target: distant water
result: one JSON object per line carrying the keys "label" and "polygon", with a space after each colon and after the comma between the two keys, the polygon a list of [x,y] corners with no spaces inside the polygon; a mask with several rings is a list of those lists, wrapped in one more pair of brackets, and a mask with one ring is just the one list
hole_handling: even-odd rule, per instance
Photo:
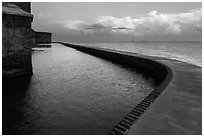
{"label": "distant water", "polygon": [[142,54],[150,56],[156,56],[168,58],[177,60],[189,63],[198,66],[202,67],[202,42],[131,42],[125,43],[93,43],[85,44],[85,45],[97,47],[100,47],[125,51]]}
{"label": "distant water", "polygon": [[7,83],[7,87],[3,86],[3,128],[4,134],[46,134],[50,135],[57,134],[106,134],[128,113],[155,88],[155,84],[151,78],[147,77],[135,70],[119,65],[110,62],[72,49],[59,44],[52,44],[52,48],[34,48],[32,58],[34,74],[23,86],[19,86],[20,80],[15,80],[14,83]]}

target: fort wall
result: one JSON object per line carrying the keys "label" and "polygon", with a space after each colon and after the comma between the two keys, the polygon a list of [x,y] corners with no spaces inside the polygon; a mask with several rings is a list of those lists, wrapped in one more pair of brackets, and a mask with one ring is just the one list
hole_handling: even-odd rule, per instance
{"label": "fort wall", "polygon": [[31,30],[31,23],[33,18],[32,14],[29,13],[23,10],[19,7],[12,3],[4,3],[2,9],[2,61],[2,68],[3,66],[2,72],[3,78],[26,75],[31,75],[32,73],[31,52],[32,43]]}
{"label": "fort wall", "polygon": [[36,42],[35,40],[36,44],[42,44],[51,43],[51,33],[47,32],[35,32],[35,38]]}

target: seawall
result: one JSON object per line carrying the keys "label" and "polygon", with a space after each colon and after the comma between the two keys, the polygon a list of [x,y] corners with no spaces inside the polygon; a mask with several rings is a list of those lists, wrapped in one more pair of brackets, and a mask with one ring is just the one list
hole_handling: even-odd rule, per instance
{"label": "seawall", "polygon": [[156,135],[160,135],[195,134],[202,134],[202,68],[186,63],[174,60],[164,58],[156,57],[151,57],[138,54],[107,49],[75,45],[59,42],[64,45],[95,56],[117,63],[128,66],[129,67],[136,68],[155,79],[157,85],[158,85],[156,89],[149,94],[146,98],[135,107],[133,105],[133,110],[128,114],[120,121],[113,128],[108,134],[125,134]]}
{"label": "seawall", "polygon": [[119,52],[111,50],[106,49],[89,47],[70,44],[59,42],[64,45],[78,50],[95,56],[111,61],[115,63],[116,63],[133,68],[137,68],[137,69],[154,78],[157,85],[162,83],[167,76],[167,74],[170,74],[170,69],[166,66],[158,62],[153,61],[153,60],[142,57],[136,56],[138,57],[127,55],[129,54],[122,54]]}

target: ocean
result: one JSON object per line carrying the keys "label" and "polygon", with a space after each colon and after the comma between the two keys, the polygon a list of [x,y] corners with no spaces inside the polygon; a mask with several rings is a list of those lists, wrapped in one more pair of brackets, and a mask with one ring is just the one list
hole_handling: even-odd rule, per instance
{"label": "ocean", "polygon": [[130,52],[137,53],[150,56],[155,56],[173,59],[176,60],[189,63],[197,66],[202,67],[202,42],[194,42],[189,41],[183,42],[175,42],[177,41],[169,42],[153,42],[144,41],[140,42],[131,42],[103,43],[72,43],[75,44],[81,44],[89,46],[99,47],[111,49],[115,49],[117,50]]}

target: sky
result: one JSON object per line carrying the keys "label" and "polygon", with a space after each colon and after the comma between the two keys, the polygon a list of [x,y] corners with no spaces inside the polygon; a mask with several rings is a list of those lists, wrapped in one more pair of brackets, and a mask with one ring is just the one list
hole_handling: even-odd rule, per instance
{"label": "sky", "polygon": [[49,2],[32,2],[32,14],[35,16],[32,24],[33,29],[37,31],[43,31],[52,32],[52,41],[75,42],[83,43],[86,42],[117,42],[140,41],[202,41],[202,2],[165,2],[161,3],[157,2],[97,2]]}

